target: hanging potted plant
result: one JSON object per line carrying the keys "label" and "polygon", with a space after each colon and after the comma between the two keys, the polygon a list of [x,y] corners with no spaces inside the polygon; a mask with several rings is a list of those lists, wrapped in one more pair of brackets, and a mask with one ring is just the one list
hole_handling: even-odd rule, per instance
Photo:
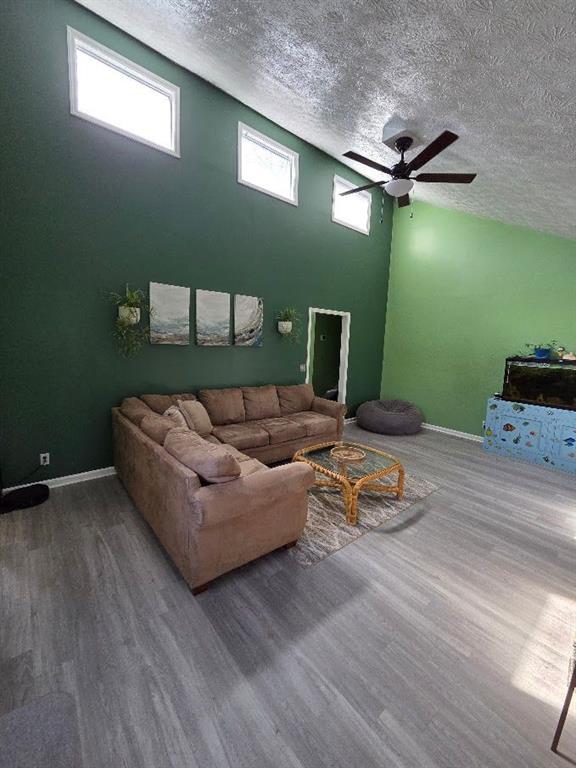
{"label": "hanging potted plant", "polygon": [[140,324],[143,317],[143,313],[150,312],[144,293],[139,289],[130,289],[126,283],[125,293],[121,294],[113,292],[109,295],[111,300],[117,305],[118,311],[113,333],[117,343],[120,354],[126,358],[133,357],[149,339],[149,328]]}
{"label": "hanging potted plant", "polygon": [[121,294],[114,292],[110,294],[111,300],[117,304],[118,310],[118,319],[127,325],[136,325],[140,322],[142,309],[146,308],[146,302],[144,294],[140,289],[130,289],[128,284],[126,284],[125,293]]}
{"label": "hanging potted plant", "polygon": [[294,308],[289,307],[280,311],[277,315],[277,327],[280,334],[292,341],[297,341],[299,337],[300,316]]}

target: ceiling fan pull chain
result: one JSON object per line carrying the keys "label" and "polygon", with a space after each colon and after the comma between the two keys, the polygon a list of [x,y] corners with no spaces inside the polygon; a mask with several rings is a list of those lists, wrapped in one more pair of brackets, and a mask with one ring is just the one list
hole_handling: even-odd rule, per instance
{"label": "ceiling fan pull chain", "polygon": [[380,224],[382,224],[384,220],[384,201],[385,193],[383,188],[382,187],[381,197],[381,201],[380,220]]}

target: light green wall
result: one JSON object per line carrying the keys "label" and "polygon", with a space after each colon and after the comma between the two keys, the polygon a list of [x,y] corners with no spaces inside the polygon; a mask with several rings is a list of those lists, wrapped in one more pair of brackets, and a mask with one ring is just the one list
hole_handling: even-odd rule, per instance
{"label": "light green wall", "polygon": [[475,216],[415,203],[414,218],[410,219],[410,209],[396,210],[394,218],[382,385],[382,396],[402,397],[415,402],[423,409],[426,422],[480,435],[487,396],[501,390],[505,356],[519,352],[525,343],[556,339],[570,349],[576,348],[576,242]]}

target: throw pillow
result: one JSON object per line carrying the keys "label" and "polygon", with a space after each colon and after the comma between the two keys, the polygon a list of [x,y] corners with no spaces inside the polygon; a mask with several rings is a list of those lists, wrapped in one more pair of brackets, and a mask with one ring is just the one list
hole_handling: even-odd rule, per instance
{"label": "throw pillow", "polygon": [[168,432],[164,442],[164,447],[169,454],[198,474],[201,478],[210,483],[222,483],[231,481],[240,477],[241,471],[239,462],[222,446],[218,446],[208,442],[193,432],[180,428],[174,428]]}
{"label": "throw pillow", "polygon": [[185,419],[187,426],[203,437],[212,433],[213,426],[205,407],[198,401],[185,401],[179,400],[178,406]]}
{"label": "throw pillow", "polygon": [[183,427],[187,428],[188,426],[184,415],[180,409],[177,405],[172,405],[162,415],[171,418],[174,423],[173,426]]}

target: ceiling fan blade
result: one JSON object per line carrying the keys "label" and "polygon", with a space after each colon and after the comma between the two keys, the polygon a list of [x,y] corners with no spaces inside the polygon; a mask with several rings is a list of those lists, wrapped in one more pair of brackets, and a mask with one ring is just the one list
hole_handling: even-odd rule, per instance
{"label": "ceiling fan blade", "polygon": [[386,183],[386,180],[383,180],[379,182],[374,182],[369,184],[345,191],[339,194],[339,196],[344,196],[369,189],[371,188],[380,186]]}
{"label": "ceiling fan blade", "polygon": [[410,198],[408,194],[406,194],[396,199],[398,200],[398,207],[404,207],[410,205]]}
{"label": "ceiling fan blade", "polygon": [[408,164],[408,172],[419,169],[460,137],[451,131],[445,131],[426,147],[414,158]]}
{"label": "ceiling fan blade", "polygon": [[459,183],[465,184],[470,183],[475,179],[477,174],[453,173],[422,173],[413,178],[420,182],[436,182]]}
{"label": "ceiling fan blade", "polygon": [[353,151],[345,152],[343,156],[361,163],[368,166],[372,168],[383,172],[387,174],[392,175],[392,173],[390,169],[357,153]]}

